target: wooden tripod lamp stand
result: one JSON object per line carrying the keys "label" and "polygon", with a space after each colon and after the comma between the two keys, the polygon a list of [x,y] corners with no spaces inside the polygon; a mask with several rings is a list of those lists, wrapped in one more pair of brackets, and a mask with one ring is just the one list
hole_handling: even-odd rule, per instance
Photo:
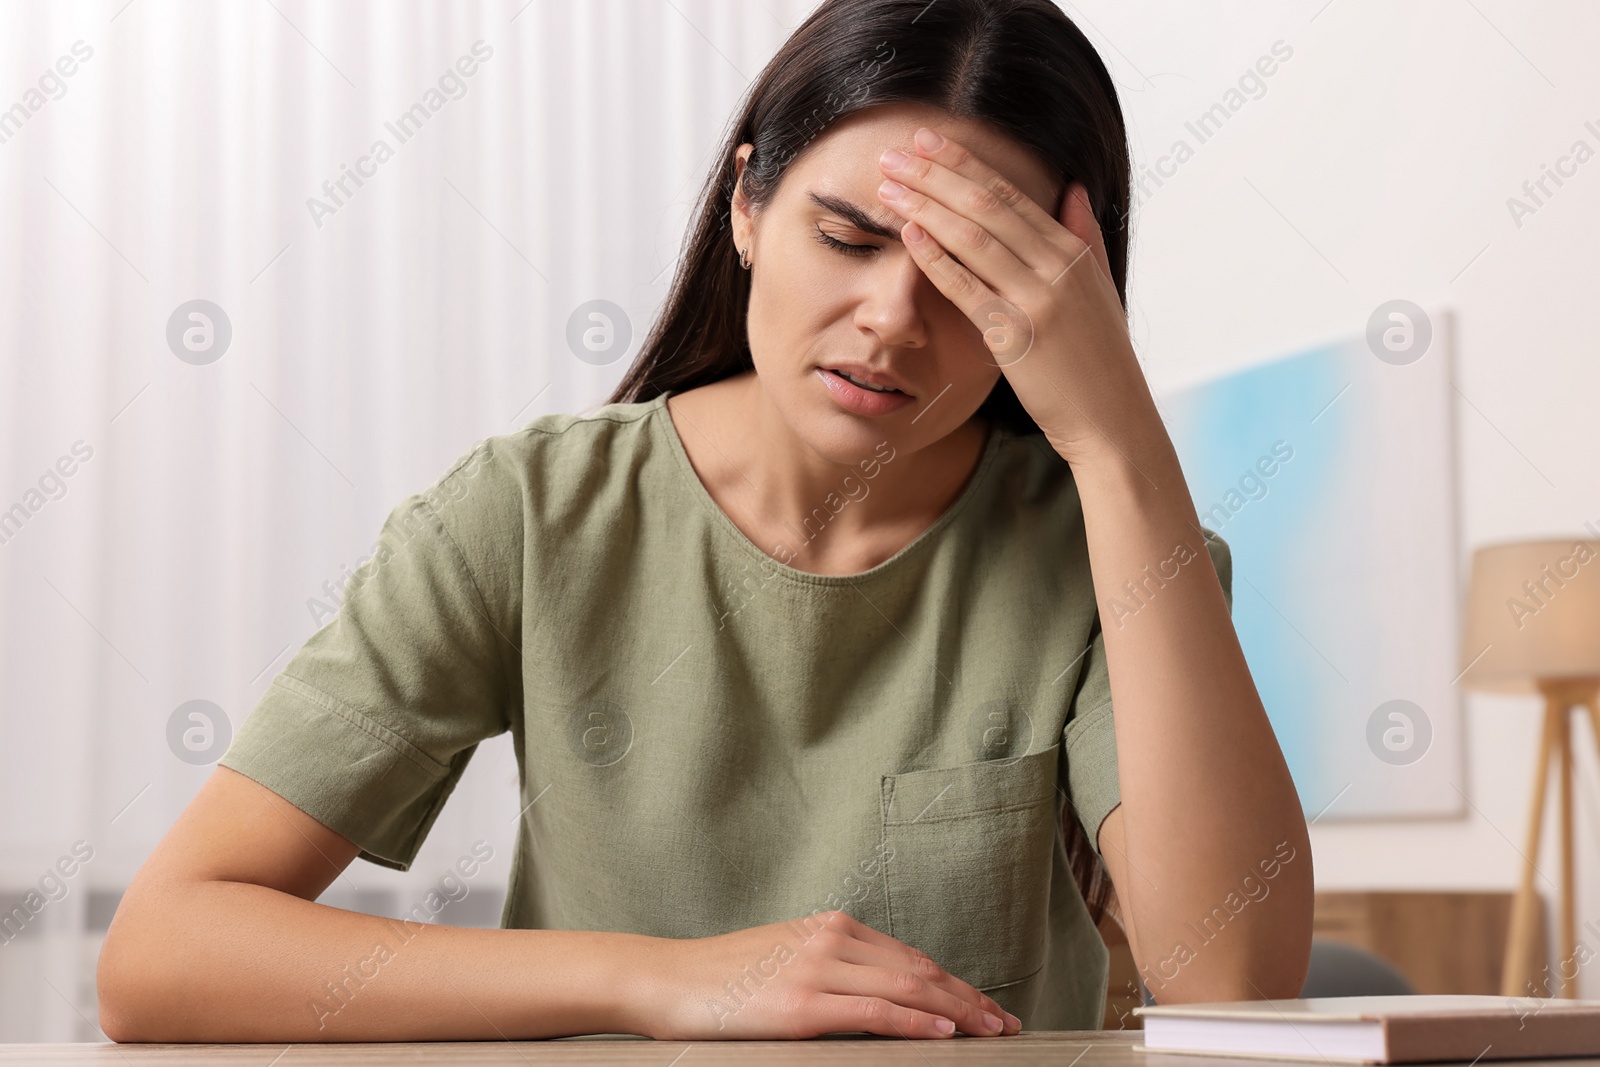
{"label": "wooden tripod lamp stand", "polygon": [[1462,648],[1463,684],[1474,690],[1509,693],[1526,692],[1542,694],[1545,704],[1520,884],[1515,898],[1502,974],[1503,996],[1539,995],[1528,982],[1537,924],[1536,867],[1542,834],[1549,768],[1553,759],[1558,766],[1561,862],[1559,951],[1565,964],[1557,967],[1563,998],[1576,997],[1576,934],[1574,862],[1572,712],[1586,709],[1595,739],[1600,743],[1600,542],[1577,538],[1489,545],[1478,549],[1473,555]]}

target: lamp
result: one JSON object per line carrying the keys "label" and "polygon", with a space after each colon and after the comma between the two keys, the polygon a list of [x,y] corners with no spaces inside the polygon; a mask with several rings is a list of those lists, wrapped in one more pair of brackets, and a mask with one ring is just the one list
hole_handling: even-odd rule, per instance
{"label": "lamp", "polygon": [[[1574,900],[1572,755],[1570,712],[1586,708],[1596,737],[1600,741],[1600,555],[1600,542],[1578,538],[1507,543],[1479,547],[1473,555],[1461,652],[1463,685],[1479,691],[1541,694],[1546,704],[1527,832],[1525,863],[1513,908],[1502,975],[1502,995],[1526,995],[1515,984],[1526,971],[1533,944],[1536,897],[1534,883],[1547,795],[1548,768],[1553,757],[1559,765],[1561,877],[1560,942],[1569,959],[1576,949]],[[1576,972],[1560,967],[1562,997],[1576,997]]]}

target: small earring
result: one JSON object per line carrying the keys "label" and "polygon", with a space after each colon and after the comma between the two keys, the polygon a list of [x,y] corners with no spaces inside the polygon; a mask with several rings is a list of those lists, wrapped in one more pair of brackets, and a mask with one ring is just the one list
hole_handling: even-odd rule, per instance
{"label": "small earring", "polygon": [[740,266],[748,271],[752,265],[748,257],[748,248],[743,248],[740,253]]}

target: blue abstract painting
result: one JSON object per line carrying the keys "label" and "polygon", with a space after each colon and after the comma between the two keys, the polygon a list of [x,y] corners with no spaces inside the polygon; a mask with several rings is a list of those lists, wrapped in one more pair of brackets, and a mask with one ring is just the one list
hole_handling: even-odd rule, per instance
{"label": "blue abstract painting", "polygon": [[1365,337],[1321,345],[1158,397],[1202,524],[1229,542],[1233,563],[1233,618],[1247,661],[1294,777],[1307,817],[1322,819],[1458,814],[1462,808],[1460,707],[1457,687],[1458,563],[1448,315],[1438,314],[1427,352],[1403,366],[1377,358]]}

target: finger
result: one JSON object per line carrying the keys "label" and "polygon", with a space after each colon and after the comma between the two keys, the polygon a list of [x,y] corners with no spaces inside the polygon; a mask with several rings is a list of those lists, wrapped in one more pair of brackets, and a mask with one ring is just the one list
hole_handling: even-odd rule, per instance
{"label": "finger", "polygon": [[980,307],[999,298],[980,278],[949,254],[931,234],[914,221],[909,221],[900,229],[901,237],[913,259],[944,296],[972,319]]}
{"label": "finger", "polygon": [[837,951],[837,959],[850,964],[908,971],[934,983],[962,1000],[1009,1022],[1008,1030],[1020,1029],[1020,1021],[1000,1007],[993,999],[942,967],[926,953],[852,918],[850,927],[841,927],[841,932],[852,935],[855,944],[846,943]]}
{"label": "finger", "polygon": [[853,992],[857,995],[879,997],[903,1006],[918,1009],[952,1020],[961,1031],[973,1036],[998,1036],[1008,1028],[1008,1020],[999,1009],[959,995],[946,986],[947,976],[929,959],[921,962],[942,973],[937,976],[921,965],[915,968],[846,964],[838,976],[846,987],[827,991]]}
{"label": "finger", "polygon": [[879,162],[886,176],[928,196],[985,227],[1008,248],[1019,261],[1038,274],[1052,274],[1060,269],[1063,251],[1046,237],[1061,226],[1012,182],[956,142],[946,139],[940,148],[930,151],[919,144],[916,153],[894,168]]}
{"label": "finger", "polygon": [[942,142],[936,147],[925,147],[921,141],[917,142],[917,156],[930,159],[948,169],[996,191],[1020,218],[1034,228],[1048,244],[1069,257],[1076,252],[1078,242],[1074,235],[1066,231],[1048,210],[1024,194],[1011,182],[963,145],[934,131],[919,131],[919,138],[931,133]]}
{"label": "finger", "polygon": [[1108,282],[1114,280],[1103,236],[1089,201],[1086,188],[1082,182],[1073,181],[1069,186],[1063,198],[1061,223],[1072,233],[1088,246]]}
{"label": "finger", "polygon": [[891,199],[884,188],[879,189],[880,201],[903,218],[917,223],[934,238],[941,248],[958,259],[960,267],[977,278],[988,293],[1020,294],[1030,285],[1037,285],[1041,276],[1024,263],[991,232],[981,224],[914,189],[902,186],[899,197]]}
{"label": "finger", "polygon": [[886,950],[902,958],[927,957],[926,953],[890,935],[886,934],[846,913],[839,912],[840,919],[834,924],[839,931],[864,944],[877,949]]}
{"label": "finger", "polygon": [[955,1023],[936,1014],[897,1004],[884,998],[849,994],[819,993],[812,998],[814,1006],[808,1014],[809,1021],[814,1021],[822,1033],[843,1033],[866,1032],[888,1037],[899,1037],[911,1039],[933,1039],[951,1037],[955,1031]]}

